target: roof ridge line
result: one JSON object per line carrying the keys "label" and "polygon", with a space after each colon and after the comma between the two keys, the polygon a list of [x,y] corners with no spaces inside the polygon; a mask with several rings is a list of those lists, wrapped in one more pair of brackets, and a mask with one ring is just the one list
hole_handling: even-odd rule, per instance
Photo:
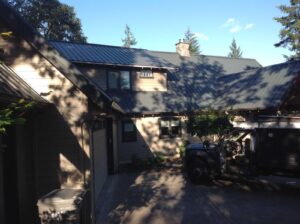
{"label": "roof ridge line", "polygon": [[[204,54],[200,54],[198,55],[192,55],[189,57],[202,57],[200,56],[209,57],[216,57],[229,59],[236,60],[257,60],[254,58],[233,58],[225,56],[212,55]],[[176,52],[166,51],[152,50],[148,50],[151,52],[164,53],[173,54],[177,54]]]}

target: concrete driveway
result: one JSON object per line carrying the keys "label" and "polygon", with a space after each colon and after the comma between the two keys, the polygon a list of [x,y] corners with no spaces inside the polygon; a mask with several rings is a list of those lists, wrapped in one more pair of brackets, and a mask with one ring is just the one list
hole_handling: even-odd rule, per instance
{"label": "concrete driveway", "polygon": [[187,180],[179,167],[156,170],[136,172],[126,171],[114,176],[110,176],[98,201],[97,216],[97,224],[115,223],[138,224],[174,224],[181,223],[185,224],[212,223],[292,223],[300,223],[300,184],[299,180],[273,177],[269,178],[262,178],[251,181],[239,181],[219,180],[207,185],[193,185]]}

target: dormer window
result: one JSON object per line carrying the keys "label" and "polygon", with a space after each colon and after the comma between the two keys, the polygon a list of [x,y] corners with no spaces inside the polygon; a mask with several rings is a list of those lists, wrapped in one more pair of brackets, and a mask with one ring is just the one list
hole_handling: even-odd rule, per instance
{"label": "dormer window", "polygon": [[144,70],[140,71],[139,76],[139,78],[154,78],[153,73],[151,69],[142,69]]}
{"label": "dormer window", "polygon": [[108,83],[108,89],[115,90],[121,89],[122,90],[130,90],[131,88],[131,78],[130,71],[108,71],[108,75],[107,80],[108,80],[107,85]]}

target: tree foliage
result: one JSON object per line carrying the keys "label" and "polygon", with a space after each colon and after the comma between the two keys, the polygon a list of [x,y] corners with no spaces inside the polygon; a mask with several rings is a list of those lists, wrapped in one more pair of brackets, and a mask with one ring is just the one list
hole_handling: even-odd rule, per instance
{"label": "tree foliage", "polygon": [[242,56],[242,52],[240,48],[240,47],[237,46],[236,41],[237,40],[233,39],[231,44],[230,47],[230,51],[228,55],[228,57],[235,58],[241,58]]}
{"label": "tree foliage", "polygon": [[188,28],[184,35],[185,35],[185,41],[186,41],[190,44],[189,49],[190,55],[199,55],[201,53],[200,48],[200,46],[197,38],[195,34]]}
{"label": "tree foliage", "polygon": [[86,38],[83,33],[80,19],[76,17],[76,14],[74,8],[66,4],[61,3],[57,0],[7,0],[7,2],[21,14],[29,23],[35,29],[43,36],[47,39],[54,40],[58,40],[78,42],[86,42]]}
{"label": "tree foliage", "polygon": [[28,102],[23,99],[22,99],[17,102],[11,103],[11,104],[0,109],[0,134],[1,134],[5,133],[8,127],[17,124],[24,124],[26,121],[24,117],[25,113],[30,110],[35,106],[35,102]]}
{"label": "tree foliage", "polygon": [[125,31],[124,30],[125,36],[125,37],[126,38],[122,39],[123,45],[125,47],[131,48],[129,47],[133,46],[137,44],[137,42],[132,32],[131,31],[130,27],[126,24]]}
{"label": "tree foliage", "polygon": [[[13,33],[12,31],[9,31],[5,32],[0,32],[0,40],[2,39],[7,40],[5,39],[9,39],[13,37]],[[4,51],[2,43],[0,45],[0,63],[3,63],[4,59]]]}
{"label": "tree foliage", "polygon": [[300,57],[300,0],[290,0],[290,5],[280,5],[279,8],[284,14],[284,15],[285,16],[273,18],[282,25],[282,28],[279,35],[280,37],[280,41],[274,45],[277,47],[282,47],[286,48],[294,53],[294,55],[288,56],[290,57],[286,56],[285,57],[290,60],[295,59],[299,59]]}
{"label": "tree foliage", "polygon": [[190,117],[188,127],[191,134],[194,135],[198,136],[199,138],[208,137],[206,136],[216,135],[220,138],[224,136],[228,131],[232,129],[232,125],[230,122],[230,118],[227,114],[215,111],[205,111],[207,112],[203,112],[193,115]]}

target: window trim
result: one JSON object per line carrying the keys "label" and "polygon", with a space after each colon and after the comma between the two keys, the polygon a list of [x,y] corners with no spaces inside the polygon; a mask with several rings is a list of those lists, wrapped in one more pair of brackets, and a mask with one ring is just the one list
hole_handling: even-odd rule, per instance
{"label": "window trim", "polygon": [[[114,90],[127,91],[131,91],[132,89],[132,71],[129,69],[107,69],[106,72],[106,80],[107,90]],[[129,89],[122,89],[121,86],[121,73],[125,71],[125,72],[129,72]],[[109,73],[111,72],[116,72],[118,73],[117,82],[117,88],[111,88],[109,84],[109,75],[110,77]]]}
{"label": "window trim", "polygon": [[[129,119],[123,119],[125,120],[121,120],[121,124],[122,128],[121,126],[122,136],[122,142],[136,142],[137,140],[137,129],[135,124],[133,120]],[[132,132],[134,137],[131,139],[126,139],[125,134],[125,124],[128,123],[132,124],[134,128],[133,132]]]}
{"label": "window trim", "polygon": [[[177,138],[182,136],[182,123],[180,118],[176,117],[164,117],[159,119],[159,137],[160,139]],[[179,133],[177,135],[173,135],[171,130],[172,128],[172,127],[170,124],[168,127],[168,134],[166,135],[162,135],[161,128],[162,128],[161,124],[161,120],[162,121],[166,120],[164,121],[170,121],[175,120],[179,122],[179,125],[175,127],[179,127]]]}

